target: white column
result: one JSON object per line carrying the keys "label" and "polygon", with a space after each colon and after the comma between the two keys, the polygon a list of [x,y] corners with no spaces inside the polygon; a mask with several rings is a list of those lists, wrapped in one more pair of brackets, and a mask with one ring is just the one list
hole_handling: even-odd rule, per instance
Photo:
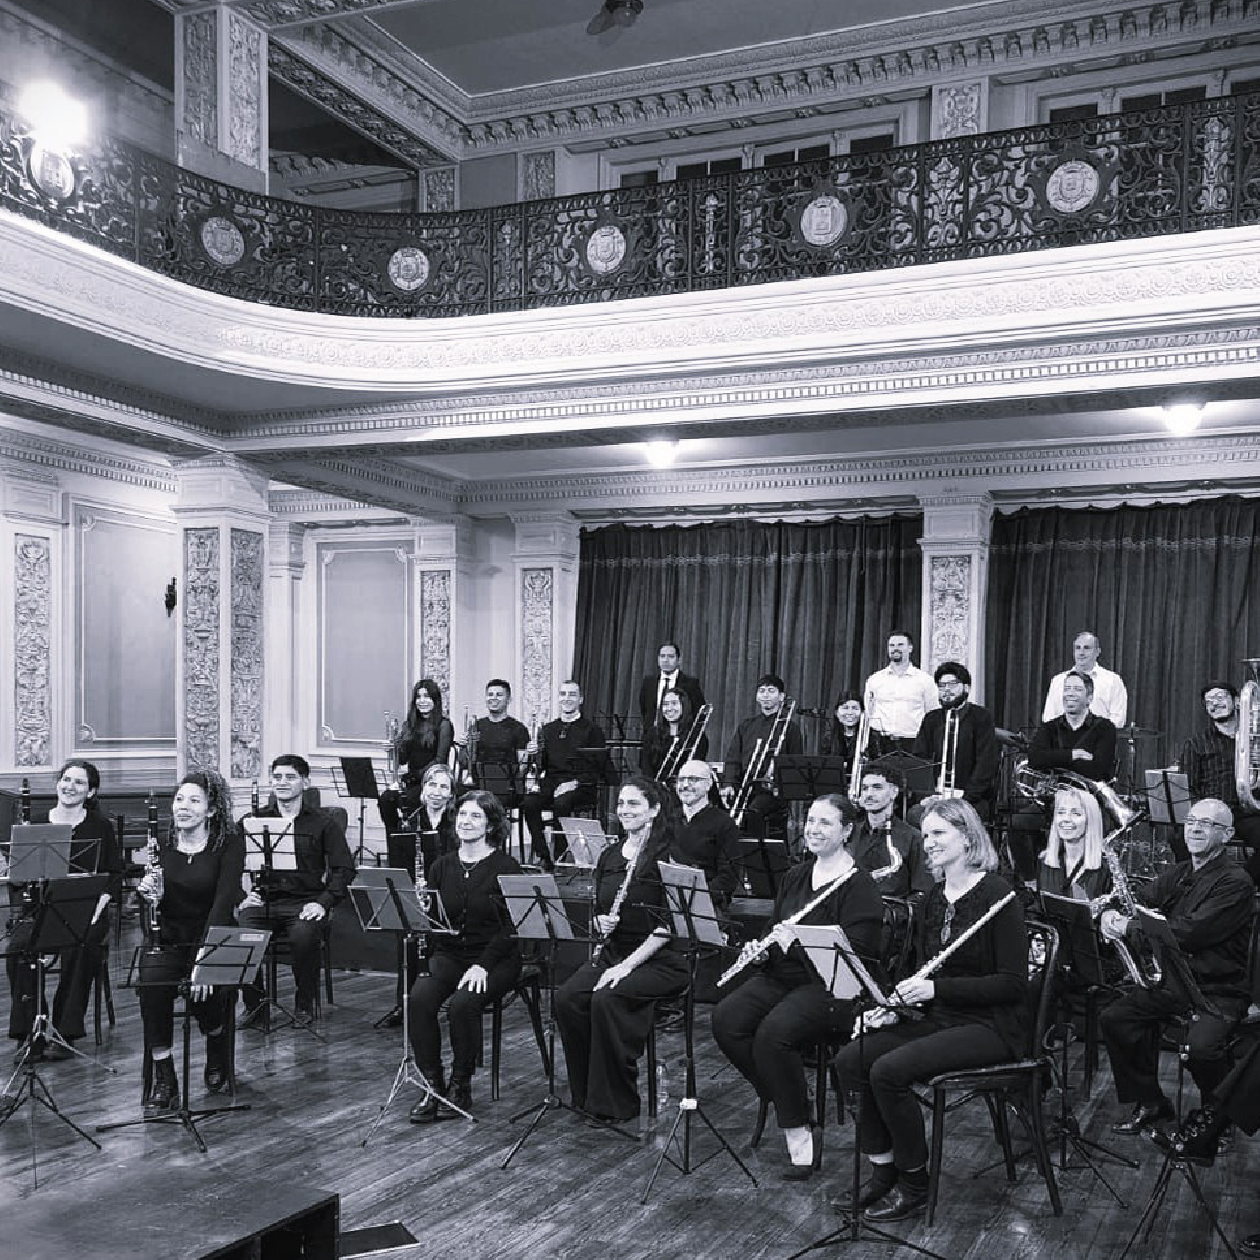
{"label": "white column", "polygon": [[299,685],[302,660],[302,642],[299,634],[302,585],[306,567],[305,548],[306,530],[300,523],[271,521],[268,529],[267,592],[264,654],[267,702],[263,714],[263,763],[284,752],[305,750],[300,732],[309,728],[303,725],[303,699]]}
{"label": "white column", "polygon": [[462,738],[464,708],[472,704],[481,691],[475,676],[476,662],[470,647],[473,640],[472,620],[475,607],[472,570],[473,526],[470,519],[462,517],[443,522],[417,523],[413,559],[415,574],[414,588],[415,664],[414,678],[429,677],[439,684],[458,738]]}

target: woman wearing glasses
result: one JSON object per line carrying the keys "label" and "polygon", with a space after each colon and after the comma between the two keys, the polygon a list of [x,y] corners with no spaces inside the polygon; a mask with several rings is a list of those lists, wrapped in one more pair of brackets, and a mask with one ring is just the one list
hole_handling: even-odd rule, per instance
{"label": "woman wearing glasses", "polygon": [[[895,987],[894,1000],[922,1011],[922,1018],[903,1018],[894,1010],[875,1009],[863,1016],[864,1035],[850,1042],[836,1059],[844,1084],[861,1092],[860,1146],[874,1167],[857,1203],[871,1221],[895,1221],[924,1209],[928,1195],[927,1147],[922,1109],[912,1085],[948,1071],[980,1067],[1024,1056],[1028,1049],[1027,940],[1022,909],[1014,897],[928,978],[911,977]],[[933,958],[1012,891],[995,873],[998,856],[973,806],[959,798],[932,797],[925,802],[921,826],[926,858],[940,881],[926,897],[919,925],[919,958]]]}

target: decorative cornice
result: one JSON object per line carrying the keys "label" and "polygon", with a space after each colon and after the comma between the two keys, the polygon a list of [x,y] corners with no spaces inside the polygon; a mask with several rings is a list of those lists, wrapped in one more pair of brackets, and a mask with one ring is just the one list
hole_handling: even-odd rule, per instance
{"label": "decorative cornice", "polygon": [[4,447],[8,456],[23,463],[58,472],[68,472],[94,477],[173,495],[176,489],[176,478],[168,462],[146,459],[140,454],[133,455],[99,448],[85,449],[82,444],[70,444],[45,435],[28,433],[4,425]]}
{"label": "decorative cornice", "polygon": [[262,468],[272,467],[278,480],[337,498],[345,498],[348,494],[362,495],[361,501],[408,514],[445,515],[455,511],[461,483],[446,480],[407,465],[389,464],[368,459],[349,460],[308,458],[304,459],[265,459],[250,461]]}

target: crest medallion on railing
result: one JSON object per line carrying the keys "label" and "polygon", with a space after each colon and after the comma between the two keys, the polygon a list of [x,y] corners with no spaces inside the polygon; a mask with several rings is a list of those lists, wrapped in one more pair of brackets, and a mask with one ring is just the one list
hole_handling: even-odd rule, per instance
{"label": "crest medallion on railing", "polygon": [[849,215],[848,208],[835,189],[818,189],[812,198],[800,212],[798,226],[799,235],[808,244],[817,248],[826,248],[832,246],[844,236],[849,227]]}
{"label": "crest medallion on railing", "polygon": [[416,246],[404,246],[395,250],[388,261],[387,274],[392,284],[401,292],[411,294],[423,288],[429,279],[432,269],[428,253]]}
{"label": "crest medallion on railing", "polygon": [[220,267],[229,268],[241,261],[245,252],[245,240],[241,231],[232,220],[222,215],[210,215],[202,221],[198,233],[201,245],[207,256]]}

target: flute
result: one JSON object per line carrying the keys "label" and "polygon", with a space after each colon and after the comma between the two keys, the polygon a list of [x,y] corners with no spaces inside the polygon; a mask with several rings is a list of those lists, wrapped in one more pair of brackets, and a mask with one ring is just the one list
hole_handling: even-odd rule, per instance
{"label": "flute", "polygon": [[[623,880],[617,890],[607,916],[617,921],[643,856],[647,848],[648,839],[645,835],[632,861],[628,862]],[[616,923],[595,945],[591,955],[591,963],[597,963],[605,945],[615,929]]]}

